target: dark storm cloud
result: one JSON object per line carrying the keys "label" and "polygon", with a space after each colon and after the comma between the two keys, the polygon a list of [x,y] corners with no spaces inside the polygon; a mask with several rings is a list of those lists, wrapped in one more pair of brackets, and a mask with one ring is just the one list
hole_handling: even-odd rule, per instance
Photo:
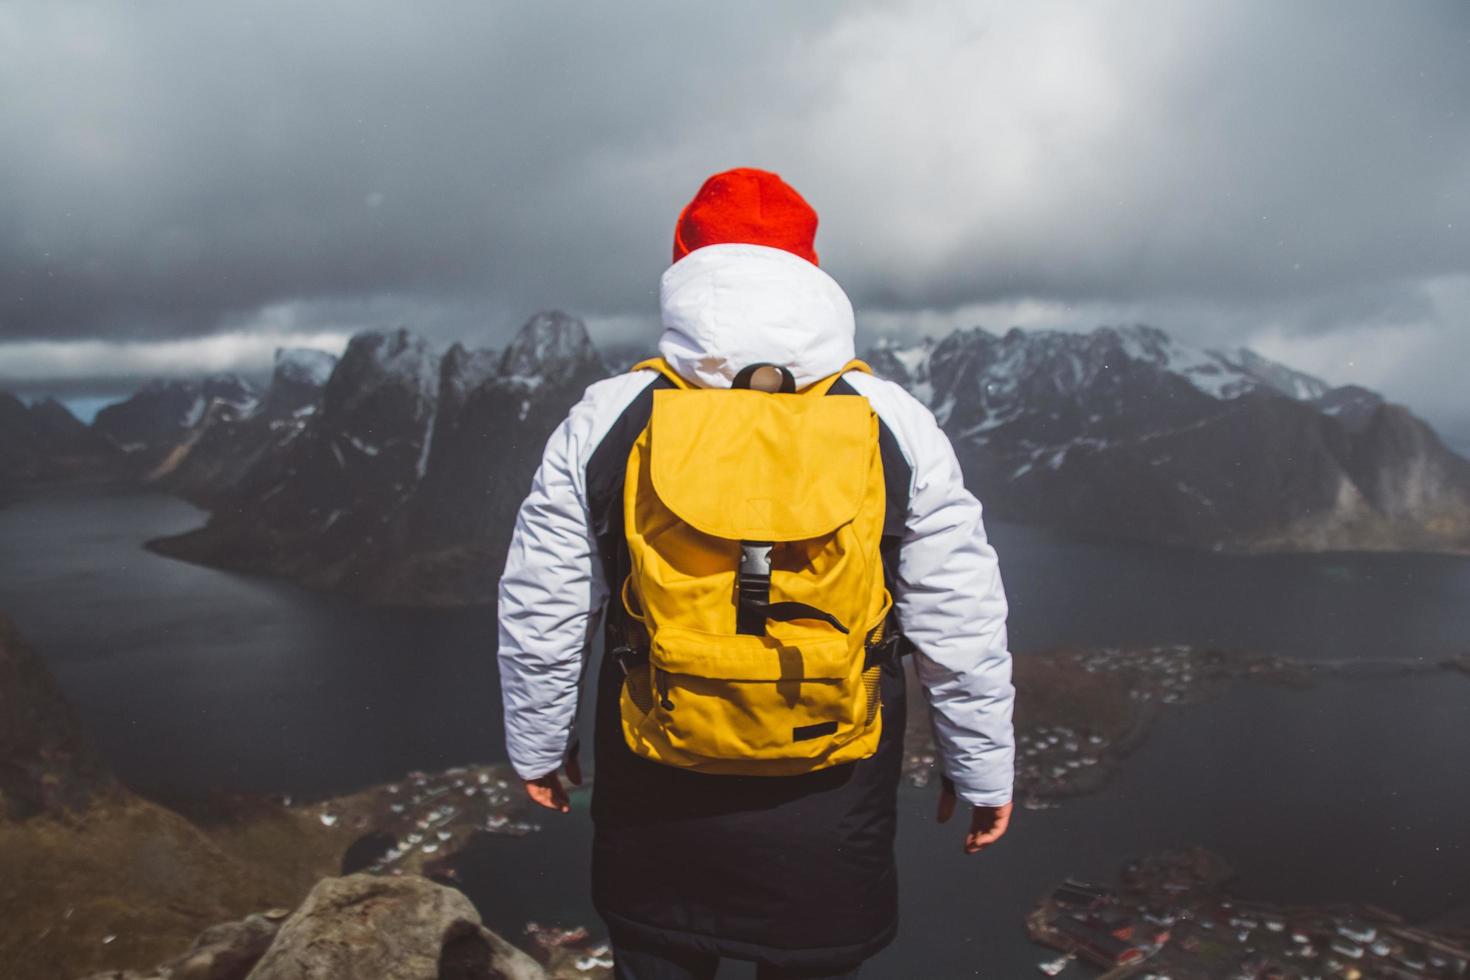
{"label": "dark storm cloud", "polygon": [[[743,163],[781,170],[822,213],[818,249],[869,325],[968,318],[977,310],[1015,322],[1087,328],[1115,313],[1145,318],[1199,343],[1262,342],[1331,378],[1410,387],[1411,374],[1353,373],[1342,338],[1421,337],[1424,351],[1470,357],[1470,302],[1470,7],[1462,2],[1178,3],[1160,1],[1083,4],[443,4],[7,4],[0,14],[0,330],[6,340],[162,340],[220,332],[331,331],[402,320],[438,336],[495,340],[530,310],[557,305],[604,322],[647,322],[677,209],[708,172]],[[0,346],[13,377],[23,348]],[[36,365],[69,355],[31,346]]]}
{"label": "dark storm cloud", "polygon": [[[512,309],[559,303],[585,307],[630,307],[642,301],[667,249],[669,209],[699,178],[668,163],[731,93],[699,67],[711,59],[686,47],[706,30],[719,37],[721,56],[753,73],[777,74],[790,53],[776,26],[743,15],[695,16],[669,5],[633,26],[610,4],[538,14],[490,5],[445,6],[429,16],[399,5],[109,5],[64,9],[40,4],[6,14],[0,121],[11,173],[0,189],[5,225],[0,237],[0,319],[7,337],[110,335],[152,336],[199,332],[271,303],[377,294],[419,296],[428,305],[472,295]],[[823,21],[814,7],[784,24],[799,35]]]}

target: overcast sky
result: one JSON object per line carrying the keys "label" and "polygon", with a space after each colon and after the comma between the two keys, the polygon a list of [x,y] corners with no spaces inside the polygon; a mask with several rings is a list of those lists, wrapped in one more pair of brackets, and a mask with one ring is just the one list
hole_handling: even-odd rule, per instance
{"label": "overcast sky", "polygon": [[1470,2],[1128,1],[1082,3],[388,3],[47,3],[0,2],[0,385],[32,392],[104,391],[124,377],[216,367],[260,368],[281,342],[338,348],[353,329],[407,324],[445,343],[498,344],[534,310],[558,306],[585,318],[600,338],[652,337],[674,216],[708,173],[742,164],[778,170],[819,210],[821,263],[852,295],[865,335],[942,332],[954,326],[1091,328],[1101,323],[1145,321],[1199,346],[1245,345],[1336,383],[1360,382],[1408,404],[1463,446],[1470,435]]}

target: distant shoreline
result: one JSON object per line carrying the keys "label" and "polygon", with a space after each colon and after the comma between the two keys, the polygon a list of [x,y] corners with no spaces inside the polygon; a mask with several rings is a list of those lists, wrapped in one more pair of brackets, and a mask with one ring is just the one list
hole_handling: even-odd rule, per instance
{"label": "distant shoreline", "polygon": [[[1299,690],[1309,689],[1324,677],[1363,679],[1444,671],[1470,673],[1470,653],[1442,660],[1318,661],[1179,644],[1142,647],[1058,648],[1015,655],[1016,799],[1024,807],[1042,809],[1101,790],[1124,766],[1128,757],[1146,741],[1159,715],[1168,707],[1194,705],[1219,697],[1236,681],[1250,681]],[[932,780],[937,762],[926,706],[911,676],[904,776],[912,785],[925,786]]]}

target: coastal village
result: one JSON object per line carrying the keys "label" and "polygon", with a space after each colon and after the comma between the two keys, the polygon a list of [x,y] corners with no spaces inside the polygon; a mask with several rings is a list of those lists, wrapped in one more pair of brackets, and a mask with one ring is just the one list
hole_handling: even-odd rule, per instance
{"label": "coastal village", "polygon": [[1029,938],[1062,954],[1037,964],[1042,975],[1096,976],[1073,964],[1077,961],[1102,970],[1101,980],[1210,980],[1215,977],[1248,980],[1455,980],[1470,976],[1470,929],[1451,935],[1409,925],[1393,913],[1371,906],[1286,906],[1234,897],[1223,887],[1233,873],[1223,859],[1208,851],[1198,848],[1147,856],[1124,865],[1118,886],[1106,886],[1068,878],[1041,899],[1026,921]]}
{"label": "coastal village", "polygon": [[[1183,645],[1164,645],[1148,647],[1066,648],[1030,653],[1015,658],[1014,680],[1019,692],[1016,704],[1016,794],[1019,805],[1033,809],[1053,808],[1062,798],[1095,792],[1144,738],[1159,711],[1213,698],[1234,680],[1245,679],[1298,687],[1311,685],[1315,671],[1307,664],[1288,658]],[[923,787],[933,778],[936,758],[925,707],[914,695],[917,683],[911,682],[905,776],[912,785]]]}
{"label": "coastal village", "polygon": [[359,843],[355,849],[361,869],[374,873],[422,873],[429,877],[453,878],[453,871],[443,860],[463,847],[474,832],[523,837],[540,829],[539,824],[521,817],[527,808],[518,782],[505,766],[453,767],[438,773],[411,772],[401,781],[371,787],[361,792],[312,804],[304,810],[326,827],[350,831]]}

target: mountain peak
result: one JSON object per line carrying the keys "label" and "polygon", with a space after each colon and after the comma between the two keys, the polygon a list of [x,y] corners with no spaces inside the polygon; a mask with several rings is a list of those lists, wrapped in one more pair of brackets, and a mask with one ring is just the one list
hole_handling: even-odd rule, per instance
{"label": "mountain peak", "polygon": [[68,429],[83,429],[87,427],[62,403],[51,395],[33,402],[28,406],[32,418],[50,425],[62,426]]}
{"label": "mountain peak", "polygon": [[326,411],[348,410],[384,386],[410,391],[419,406],[432,406],[436,400],[439,374],[439,357],[425,338],[403,327],[387,331],[363,331],[352,336],[340,361],[331,374],[325,395]]}
{"label": "mountain peak", "polygon": [[505,350],[501,360],[500,373],[506,377],[518,379],[560,379],[580,369],[591,366],[601,368],[601,361],[582,320],[558,310],[535,313],[522,327]]}
{"label": "mountain peak", "polygon": [[274,353],[273,384],[278,380],[318,387],[324,386],[339,359],[329,352],[313,348],[300,348],[278,347]]}
{"label": "mountain peak", "polygon": [[314,409],[339,360],[336,356],[318,349],[281,347],[275,350],[273,372],[263,403],[263,410],[267,416],[277,419],[309,413]]}
{"label": "mountain peak", "polygon": [[238,410],[249,411],[259,400],[260,395],[256,385],[233,372],[224,372],[207,375],[200,384],[200,394],[206,408],[216,400],[222,400]]}

